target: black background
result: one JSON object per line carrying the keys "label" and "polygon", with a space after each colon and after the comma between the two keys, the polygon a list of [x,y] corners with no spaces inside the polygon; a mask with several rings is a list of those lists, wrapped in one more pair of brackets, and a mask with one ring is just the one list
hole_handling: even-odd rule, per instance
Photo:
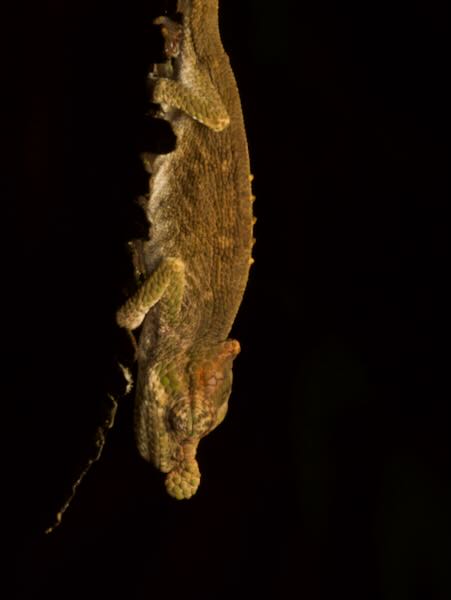
{"label": "black background", "polygon": [[233,593],[253,597],[325,599],[338,597],[393,600],[450,598],[449,371],[447,272],[449,236],[447,206],[448,185],[447,72],[445,57],[448,17],[445,2],[314,2],[221,1],[221,33],[240,87],[255,180],[256,245],[250,283],[232,334],[242,343],[228,417],[221,427],[200,444],[199,458],[203,479],[199,492],[190,502],[176,502],[165,495],[162,476],[138,457],[132,435],[132,397],[123,399],[103,456],[88,474],[61,525],[51,536],[43,535],[85,460],[92,454],[95,429],[105,409],[106,392],[114,385],[114,363],[127,346],[114,327],[114,314],[131,277],[123,244],[141,225],[129,204],[145,185],[138,161],[138,151],[148,147],[170,148],[171,136],[146,123],[145,74],[160,45],[149,23],[165,3],[132,1],[122,4],[95,0],[36,3],[19,7],[7,50],[13,93],[12,187],[5,187],[5,239],[9,240],[7,294],[13,305],[6,314],[7,396],[19,411],[10,460],[16,474],[17,598],[230,598]]}

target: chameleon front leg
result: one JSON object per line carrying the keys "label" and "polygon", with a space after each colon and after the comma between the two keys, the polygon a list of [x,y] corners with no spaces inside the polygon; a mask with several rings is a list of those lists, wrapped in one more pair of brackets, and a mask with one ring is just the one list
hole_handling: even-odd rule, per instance
{"label": "chameleon front leg", "polygon": [[116,320],[119,326],[132,330],[140,326],[146,315],[152,307],[164,297],[167,315],[170,319],[176,317],[180,309],[182,300],[185,280],[185,270],[183,261],[177,258],[165,258],[156,269],[141,286],[133,296],[127,300],[121,308],[117,311]]}

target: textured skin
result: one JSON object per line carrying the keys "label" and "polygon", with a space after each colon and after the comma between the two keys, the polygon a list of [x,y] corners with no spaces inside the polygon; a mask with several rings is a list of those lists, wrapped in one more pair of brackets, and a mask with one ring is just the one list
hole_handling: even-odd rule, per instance
{"label": "textured skin", "polygon": [[135,240],[132,244],[133,259],[140,288],[118,311],[117,322],[132,331],[142,323],[138,344],[138,374],[135,405],[135,433],[140,454],[167,475],[166,487],[170,495],[178,499],[191,497],[199,486],[200,474],[195,455],[199,440],[217,426],[225,416],[232,383],[232,362],[239,351],[239,344],[228,336],[243,296],[251,263],[252,235],[251,179],[246,139],[238,91],[228,58],[221,44],[218,27],[218,0],[178,0],[178,10],[183,16],[182,27],[163,16],[157,20],[165,37],[168,64],[153,76],[153,101],[160,104],[164,118],[170,122],[177,138],[175,151],[148,159],[146,165],[151,172],[148,201],[144,205],[151,228],[149,241]]}

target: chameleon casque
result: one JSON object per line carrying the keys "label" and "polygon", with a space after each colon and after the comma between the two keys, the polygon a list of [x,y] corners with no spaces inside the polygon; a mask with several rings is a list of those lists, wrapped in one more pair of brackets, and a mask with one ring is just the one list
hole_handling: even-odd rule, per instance
{"label": "chameleon casque", "polygon": [[253,228],[251,179],[247,144],[238,90],[229,60],[221,44],[218,23],[218,0],[178,0],[177,7],[180,23],[165,16],[156,19],[164,38],[166,63],[155,65],[150,76],[151,100],[160,106],[160,116],[169,121],[176,136],[176,148],[167,155],[143,155],[144,165],[150,174],[149,191],[143,204],[150,227],[149,240],[132,240],[130,244],[138,290],[117,311],[117,324],[131,331],[140,327],[136,355],[138,366],[135,403],[135,437],[140,454],[166,475],[166,490],[177,499],[191,498],[199,486],[200,471],[195,457],[199,441],[222,422],[226,414],[232,382],[232,362],[240,350],[239,342],[228,337],[243,296],[252,259]]}

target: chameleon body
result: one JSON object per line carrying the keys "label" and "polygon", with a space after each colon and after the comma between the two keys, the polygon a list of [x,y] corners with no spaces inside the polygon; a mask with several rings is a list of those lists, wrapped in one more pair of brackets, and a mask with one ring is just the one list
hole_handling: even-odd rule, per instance
{"label": "chameleon body", "polygon": [[149,239],[131,241],[133,261],[139,285],[136,293],[127,300],[117,313],[117,324],[130,330],[141,327],[137,344],[138,369],[135,404],[135,435],[140,454],[166,475],[166,490],[177,499],[190,498],[200,485],[200,471],[195,457],[199,441],[222,421],[226,413],[232,382],[232,362],[240,350],[239,343],[228,336],[243,296],[251,262],[253,216],[250,167],[240,100],[234,76],[220,40],[218,24],[218,0],[179,0],[177,6],[181,24],[164,17],[157,19],[164,37],[167,62],[151,74],[152,101],[160,105],[162,116],[170,122],[176,136],[176,149],[167,155],[145,156],[144,163],[150,173],[149,192],[144,206],[150,226]]}

